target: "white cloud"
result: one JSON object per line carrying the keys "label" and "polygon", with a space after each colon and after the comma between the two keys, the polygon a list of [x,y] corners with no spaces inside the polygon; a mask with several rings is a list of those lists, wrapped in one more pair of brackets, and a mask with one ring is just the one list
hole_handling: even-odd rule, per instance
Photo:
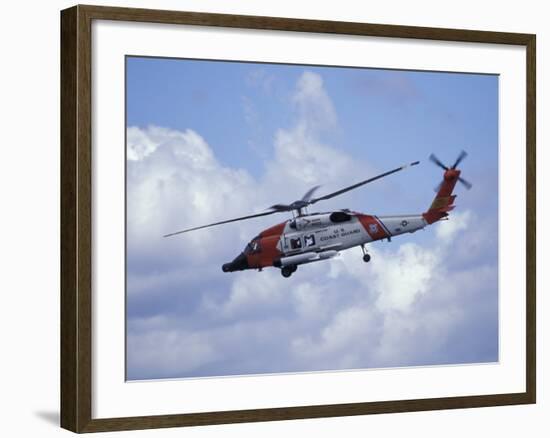
{"label": "white cloud", "polygon": [[130,161],[138,161],[143,159],[155,151],[159,144],[153,140],[140,129],[136,127],[129,127],[127,130],[127,159]]}
{"label": "white cloud", "polygon": [[298,106],[300,116],[299,123],[307,129],[318,129],[322,130],[334,127],[337,121],[336,113],[333,104],[324,87],[322,77],[318,74],[306,70],[299,78],[295,92],[293,96],[293,100]]}
{"label": "white cloud", "polygon": [[[291,345],[293,354],[302,361],[321,364],[328,369],[343,369],[361,366],[361,357],[366,345],[370,345],[369,338],[376,338],[375,334],[377,330],[374,323],[374,312],[366,306],[359,303],[353,305],[334,312],[334,315],[325,326],[320,329],[319,333],[308,334],[294,338]],[[362,341],[362,345],[357,344]]]}
{"label": "white cloud", "polygon": [[444,243],[448,243],[452,241],[456,237],[459,232],[467,230],[469,226],[472,219],[473,215],[471,211],[465,210],[467,211],[455,211],[451,212],[448,220],[442,221],[438,225],[436,229],[436,234],[439,239]]}
{"label": "white cloud", "polygon": [[393,309],[404,311],[408,311],[417,297],[425,293],[431,289],[432,281],[438,267],[438,256],[436,252],[431,251],[413,243],[404,243],[398,247],[397,251],[384,255],[381,260],[373,265],[375,279],[372,285],[379,295],[377,302],[377,307],[382,310]]}
{"label": "white cloud", "polygon": [[127,340],[129,345],[127,358],[130,372],[130,378],[140,373],[146,373],[150,370],[154,370],[155,375],[168,377],[184,375],[192,370],[210,363],[219,358],[219,354],[209,340],[204,334],[182,330],[167,330],[157,328],[141,333],[130,333]]}
{"label": "white cloud", "polygon": [[292,99],[298,109],[298,116],[293,125],[288,128],[278,130],[275,135],[273,160],[269,163],[264,183],[268,187],[274,190],[283,202],[290,202],[300,197],[314,185],[321,185],[340,184],[344,181],[349,182],[349,175],[362,175],[369,172],[370,168],[367,163],[356,163],[351,157],[334,147],[329,146],[325,142],[327,132],[335,129],[337,125],[337,117],[331,100],[324,88],[322,78],[318,74],[306,71],[300,77],[296,85]]}
{"label": "white cloud", "polygon": [[[162,239],[163,234],[243,214],[258,206],[254,180],[245,170],[225,168],[216,159],[210,147],[200,135],[191,130],[179,131],[152,126],[145,129],[133,127],[127,128],[135,143],[139,139],[145,147],[131,145],[133,151],[148,151],[137,155],[141,159],[128,161],[127,186],[127,222],[128,244],[131,253],[147,255],[151,258],[165,259],[169,257],[188,263],[201,263],[213,253],[220,253],[227,257],[234,255],[228,248],[219,246],[220,233],[191,233],[182,238]],[[222,239],[238,249],[243,243],[239,235],[226,231]]]}
{"label": "white cloud", "polygon": [[320,285],[309,282],[300,282],[292,289],[293,305],[300,319],[309,321],[314,320],[323,320],[327,318],[331,310],[329,299],[327,297],[327,291],[323,289]]}
{"label": "white cloud", "polygon": [[269,310],[273,311],[280,303],[285,301],[285,295],[284,280],[279,273],[271,270],[267,270],[259,274],[251,282],[248,273],[238,274],[232,283],[230,295],[220,308],[221,314],[227,317],[235,318]]}

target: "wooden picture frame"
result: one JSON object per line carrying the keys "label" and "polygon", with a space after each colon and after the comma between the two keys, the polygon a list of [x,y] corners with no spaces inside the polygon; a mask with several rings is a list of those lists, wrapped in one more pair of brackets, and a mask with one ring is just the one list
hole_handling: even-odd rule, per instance
{"label": "wooden picture frame", "polygon": [[[280,420],[491,406],[536,403],[536,302],[535,273],[536,255],[535,128],[535,59],[536,35],[510,33],[297,19],[89,6],[76,6],[61,12],[61,426],[76,433],[89,432]],[[353,403],[167,415],[158,415],[116,418],[92,418],[92,170],[92,97],[91,82],[92,60],[92,20],[106,20],[301,32],[494,44],[524,46],[526,50],[526,139],[526,250],[526,392],[514,393],[358,403]]]}

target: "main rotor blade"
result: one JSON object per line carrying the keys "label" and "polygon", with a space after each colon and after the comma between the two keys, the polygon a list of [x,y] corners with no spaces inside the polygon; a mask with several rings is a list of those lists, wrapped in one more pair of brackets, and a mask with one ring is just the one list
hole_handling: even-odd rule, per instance
{"label": "main rotor blade", "polygon": [[223,224],[254,218],[264,216],[270,215],[279,212],[277,211],[270,211],[268,212],[260,213],[241,217],[222,221],[205,225],[187,229],[179,231],[164,235],[163,237],[168,237],[192,231],[210,227]]}
{"label": "main rotor blade", "polygon": [[307,192],[304,195],[301,199],[303,201],[309,201],[314,193],[319,187],[320,189],[320,185],[317,185],[312,188]]}
{"label": "main rotor blade", "polygon": [[463,150],[462,150],[454,164],[451,167],[451,169],[456,169],[456,168],[460,163],[463,159],[467,157],[467,153]]}
{"label": "main rotor blade", "polygon": [[469,190],[472,188],[472,184],[468,181],[461,177],[460,176],[458,180]]}
{"label": "main rotor blade", "polygon": [[337,191],[318,198],[311,199],[308,204],[313,204],[319,201],[329,199],[347,192],[359,187],[387,176],[402,170],[408,167],[413,166],[419,164],[419,161],[416,161],[409,164],[404,165],[400,167],[381,174],[363,181],[357,183]]}
{"label": "main rotor blade", "polygon": [[446,166],[432,153],[431,155],[430,153],[429,159],[434,163],[440,167],[445,170],[449,170],[450,169]]}
{"label": "main rotor blade", "polygon": [[270,210],[275,210],[275,212],[281,212],[292,211],[293,209],[291,205],[283,204],[276,204],[269,207]]}

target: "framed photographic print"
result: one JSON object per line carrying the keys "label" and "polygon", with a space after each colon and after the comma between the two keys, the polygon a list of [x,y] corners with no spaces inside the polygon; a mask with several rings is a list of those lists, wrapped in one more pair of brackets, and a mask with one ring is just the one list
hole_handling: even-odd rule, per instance
{"label": "framed photographic print", "polygon": [[76,6],[61,12],[61,427],[77,432],[137,429],[535,403],[535,36],[527,34],[88,6]]}

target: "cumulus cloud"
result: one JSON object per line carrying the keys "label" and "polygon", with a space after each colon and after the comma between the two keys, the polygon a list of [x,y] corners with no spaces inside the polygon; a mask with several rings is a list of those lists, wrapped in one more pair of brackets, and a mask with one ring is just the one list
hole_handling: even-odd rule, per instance
{"label": "cumulus cloud", "polygon": [[451,214],[453,215],[447,221],[443,221],[436,229],[436,234],[439,239],[444,242],[449,242],[453,240],[459,232],[467,230],[471,222],[473,216],[471,211],[457,211]]}
{"label": "cumulus cloud", "polygon": [[155,151],[158,146],[158,142],[155,142],[152,138],[137,127],[129,127],[127,130],[127,160],[132,161],[138,161],[142,160]]}
{"label": "cumulus cloud", "polygon": [[[329,143],[327,133],[338,126],[336,111],[320,75],[305,71],[296,82],[292,100],[294,121],[275,133],[272,154],[261,176],[255,178],[246,171],[222,165],[205,137],[193,129],[179,131],[156,126],[127,128],[127,286],[128,312],[127,355],[128,377],[134,379],[300,371],[469,362],[496,360],[496,257],[479,259],[492,247],[491,233],[476,233],[476,245],[468,248],[468,258],[479,261],[475,266],[449,265],[449,260],[458,258],[456,244],[461,233],[472,232],[475,216],[471,211],[453,212],[450,221],[435,225],[435,238],[421,244],[399,237],[390,244],[374,244],[371,250],[373,259],[368,265],[362,262],[360,249],[345,251],[335,260],[301,266],[291,280],[282,278],[277,270],[267,269],[262,272],[221,273],[220,265],[234,257],[248,240],[275,220],[276,216],[163,240],[162,235],[173,231],[262,210],[275,202],[290,202],[314,185],[331,181],[349,181],[349,176],[367,173],[370,164],[357,162]],[[459,334],[473,327],[491,334],[482,345],[475,337],[463,338]]]}
{"label": "cumulus cloud", "polygon": [[263,182],[272,196],[276,194],[280,199],[291,201],[299,197],[314,185],[325,185],[343,181],[350,182],[350,175],[365,175],[372,171],[372,167],[367,163],[358,163],[342,151],[326,142],[327,132],[336,127],[337,121],[336,113],[332,102],[325,89],[320,75],[306,71],[301,75],[296,84],[292,99],[297,111],[294,123],[287,128],[279,129],[275,135],[272,160],[267,164]]}
{"label": "cumulus cloud", "polygon": [[228,297],[217,310],[219,310],[221,315],[229,318],[256,317],[260,314],[270,313],[277,309],[281,304],[285,304],[286,298],[286,294],[284,280],[277,272],[269,271],[252,281],[246,276],[239,276],[232,284],[230,293]]}
{"label": "cumulus cloud", "polygon": [[416,244],[410,243],[400,245],[398,250],[372,267],[376,278],[373,287],[378,293],[377,307],[383,311],[389,309],[395,309],[407,312],[418,296],[426,293],[432,289],[432,281],[435,274],[438,262],[438,257],[436,251],[431,251]]}
{"label": "cumulus cloud", "polygon": [[[128,350],[127,360],[130,365],[129,374],[130,379],[141,378],[137,370],[155,370],[156,377],[172,377],[190,372],[199,367],[203,367],[216,359],[217,354],[212,344],[203,333],[199,332],[182,330],[157,330],[153,328],[137,335],[132,333],[128,340],[133,345]],[[162,325],[160,321],[158,325]]]}
{"label": "cumulus cloud", "polygon": [[356,303],[352,306],[348,306],[338,311],[320,328],[320,332],[294,338],[292,342],[292,351],[294,355],[305,363],[322,363],[325,369],[339,369],[364,368],[367,364],[361,360],[367,345],[370,350],[372,345],[369,339],[376,339],[379,335],[377,312],[364,304]]}
{"label": "cumulus cloud", "polygon": [[337,116],[332,101],[325,90],[322,77],[318,74],[306,71],[302,74],[298,80],[296,89],[292,99],[297,106],[299,111],[299,124],[311,129],[327,129],[333,127],[337,121]]}
{"label": "cumulus cloud", "polygon": [[[144,129],[133,127],[128,128],[128,137],[132,137],[131,148],[139,159],[127,160],[127,217],[128,253],[131,258],[140,256],[155,257],[168,263],[170,258],[177,262],[192,263],[194,259],[200,262],[214,250],[226,255],[228,250],[215,244],[215,233],[189,234],[185,240],[185,245],[177,245],[172,241],[162,240],[161,236],[183,228],[199,225],[258,208],[258,197],[253,189],[255,182],[245,170],[225,168],[218,162],[206,141],[197,133],[190,129],[183,132],[152,126]],[[227,242],[238,246],[239,235]],[[138,138],[145,146],[135,146]]]}

